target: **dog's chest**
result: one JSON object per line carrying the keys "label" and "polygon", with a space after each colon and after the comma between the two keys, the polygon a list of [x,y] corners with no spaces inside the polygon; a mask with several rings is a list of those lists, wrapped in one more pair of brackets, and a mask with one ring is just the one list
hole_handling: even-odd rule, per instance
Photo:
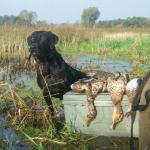
{"label": "dog's chest", "polygon": [[[56,68],[52,68],[49,64],[50,63],[45,63],[43,64],[39,64],[38,69],[37,67],[37,72],[38,80],[44,80],[48,83],[52,84],[55,83],[56,85],[56,82],[60,84],[60,83],[65,82],[65,76],[61,69],[60,67],[60,69]],[[43,81],[39,81],[41,82]]]}

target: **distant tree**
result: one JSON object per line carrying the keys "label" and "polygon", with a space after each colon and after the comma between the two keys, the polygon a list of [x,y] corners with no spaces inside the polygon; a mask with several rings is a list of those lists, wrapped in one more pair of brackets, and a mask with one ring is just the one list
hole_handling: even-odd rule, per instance
{"label": "distant tree", "polygon": [[35,23],[38,25],[48,25],[48,22],[45,20],[40,20]]}
{"label": "distant tree", "polygon": [[129,17],[125,19],[108,20],[103,21],[99,21],[96,25],[96,27],[105,28],[115,28],[113,27],[118,28],[149,28],[150,26],[150,18],[142,17],[133,17],[131,18]]}
{"label": "distant tree", "polygon": [[19,14],[18,16],[22,19],[31,24],[32,24],[36,23],[37,17],[37,16],[36,12],[30,12],[26,10],[22,10]]}
{"label": "distant tree", "polygon": [[99,12],[98,8],[94,7],[89,7],[85,9],[84,9],[82,14],[81,17],[81,21],[82,25],[86,26],[87,27],[93,27],[95,25],[96,21],[99,17],[100,15],[100,10]]}

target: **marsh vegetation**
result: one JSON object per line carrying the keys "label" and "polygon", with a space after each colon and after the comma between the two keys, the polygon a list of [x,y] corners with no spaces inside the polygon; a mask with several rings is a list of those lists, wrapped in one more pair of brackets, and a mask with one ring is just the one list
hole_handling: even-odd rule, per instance
{"label": "marsh vegetation", "polygon": [[[7,131],[3,131],[2,138],[0,135],[0,148],[9,148],[17,146],[20,144],[25,148],[38,149],[60,149],[91,149],[91,146],[88,146],[89,141],[91,141],[93,137],[89,137],[76,132],[74,128],[65,124],[64,120],[57,119],[57,125],[59,126],[59,130],[54,129],[47,120],[46,109],[46,105],[41,92],[36,83],[36,74],[35,70],[32,66],[28,67],[24,66],[26,60],[29,54],[26,39],[30,33],[36,30],[48,30],[57,34],[60,39],[57,48],[67,62],[73,66],[83,70],[101,70],[114,72],[118,71],[127,72],[132,76],[138,76],[142,77],[149,69],[150,61],[150,29],[116,29],[84,28],[79,25],[73,25],[61,24],[63,25],[21,26],[16,26],[0,25],[0,109],[1,113],[0,124],[0,128],[7,128]],[[115,140],[110,140],[111,145],[107,144],[106,145],[111,147],[111,149],[117,149],[122,144],[121,141]],[[60,101],[54,98],[54,104],[56,109],[62,108]],[[17,140],[12,141],[5,132],[14,134]],[[38,113],[38,119],[33,107],[34,102],[36,102],[36,106]],[[36,117],[28,120],[29,116]],[[128,142],[128,138],[125,143],[127,146]],[[26,110],[27,107],[30,110]],[[46,117],[39,117],[44,116]]]}

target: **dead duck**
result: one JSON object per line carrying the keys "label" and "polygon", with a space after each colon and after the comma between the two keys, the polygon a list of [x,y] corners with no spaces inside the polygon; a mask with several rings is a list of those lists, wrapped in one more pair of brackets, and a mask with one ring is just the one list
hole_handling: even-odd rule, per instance
{"label": "dead duck", "polygon": [[112,123],[110,127],[111,129],[115,129],[115,128],[117,124],[118,123],[122,121],[124,117],[123,110],[122,109],[121,102],[120,102],[115,105],[114,106],[114,110],[112,116]]}
{"label": "dead duck", "polygon": [[126,94],[128,98],[129,102],[129,107],[125,115],[125,116],[129,117],[128,116],[132,115],[133,111],[133,106],[136,101],[140,88],[142,81],[143,80],[139,78],[135,78],[131,80],[127,83],[126,88]]}
{"label": "dead duck", "polygon": [[123,119],[123,111],[121,105],[121,103],[123,96],[125,93],[126,78],[120,73],[116,73],[115,75],[111,76],[107,76],[102,77],[99,79],[81,79],[73,84],[71,85],[71,89],[76,92],[83,93],[81,92],[85,92],[87,96],[88,108],[88,113],[86,118],[84,122],[84,125],[89,125],[96,115],[96,109],[94,103],[94,101],[97,95],[102,92],[107,92],[110,94],[112,101],[114,105],[114,109],[112,117],[112,127]]}
{"label": "dead duck", "polygon": [[135,78],[131,80],[130,80],[128,74],[122,75],[119,73],[117,73],[114,78],[108,78],[107,81],[107,89],[109,94],[110,94],[112,101],[114,105],[114,111],[112,117],[112,123],[111,128],[122,120],[124,115],[123,116],[123,111],[121,107],[121,102],[124,95],[126,94],[128,98],[129,102],[129,107],[125,115],[125,116],[129,117],[128,116],[132,115],[133,111],[133,107],[136,102],[142,81],[143,80],[139,78]]}
{"label": "dead duck", "polygon": [[84,122],[84,126],[88,126],[91,122],[96,116],[97,113],[96,108],[94,104],[95,97],[99,94],[97,93],[99,93],[106,90],[106,86],[103,86],[106,84],[105,80],[99,79],[101,80],[93,79],[80,79],[80,80],[71,85],[71,89],[76,92],[83,93],[81,92],[85,92],[87,97],[88,109],[88,113],[86,118]]}
{"label": "dead duck", "polygon": [[121,102],[125,93],[126,87],[126,79],[119,73],[118,75],[118,73],[113,77],[108,77],[107,82],[107,90],[111,97],[112,102],[114,106],[114,109],[112,117],[112,123],[111,128],[114,128],[116,124],[123,120],[124,114],[123,116],[123,111],[121,106]]}
{"label": "dead duck", "polygon": [[85,92],[87,96],[88,108],[88,114],[85,120],[85,123],[83,124],[87,125],[95,118],[96,114],[96,109],[94,103],[95,97],[101,92],[108,92],[110,95],[114,106],[114,110],[112,116],[112,121],[111,128],[114,128],[116,124],[122,121],[124,117],[124,116],[121,104],[123,97],[126,93],[129,100],[130,106],[128,111],[127,114],[130,114],[132,106],[135,100],[140,86],[141,80],[142,79],[134,79],[130,81],[129,82],[129,78],[128,74],[126,74],[124,75],[119,72],[112,76],[105,77],[98,79],[82,79],[78,81],[71,85],[72,90],[80,93]]}

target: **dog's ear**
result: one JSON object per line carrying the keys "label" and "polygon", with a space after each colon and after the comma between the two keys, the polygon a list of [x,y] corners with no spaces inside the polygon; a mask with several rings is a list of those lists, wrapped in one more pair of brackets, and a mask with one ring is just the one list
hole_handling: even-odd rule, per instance
{"label": "dog's ear", "polygon": [[57,43],[59,39],[58,36],[51,32],[48,32],[49,40],[50,47],[51,46],[55,46]]}

